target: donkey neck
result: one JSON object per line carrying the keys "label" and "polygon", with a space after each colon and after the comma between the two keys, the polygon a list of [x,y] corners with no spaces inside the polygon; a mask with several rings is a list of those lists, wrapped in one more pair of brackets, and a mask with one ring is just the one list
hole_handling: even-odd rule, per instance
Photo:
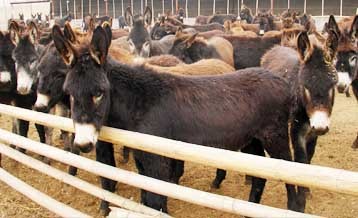
{"label": "donkey neck", "polygon": [[170,94],[170,88],[169,84],[170,78],[166,77],[175,77],[168,74],[162,74],[156,73],[142,66],[135,66],[133,67],[118,63],[111,62],[107,67],[107,72],[111,87],[111,103],[108,122],[118,128],[130,129],[135,128],[138,123],[147,111],[160,102],[162,98]]}
{"label": "donkey neck", "polygon": [[213,47],[209,45],[204,42],[200,41],[195,41],[192,46],[188,49],[188,52],[190,57],[193,62],[196,62],[202,59],[213,58],[220,58],[219,54],[217,52]]}

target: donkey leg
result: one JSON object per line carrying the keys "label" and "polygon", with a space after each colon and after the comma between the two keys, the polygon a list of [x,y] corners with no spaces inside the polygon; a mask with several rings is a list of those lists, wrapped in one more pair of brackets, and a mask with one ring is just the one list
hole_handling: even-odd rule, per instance
{"label": "donkey leg", "polygon": [[[35,126],[37,130],[40,140],[41,143],[45,143],[49,145],[52,145],[52,134],[53,130],[52,128],[44,127],[43,125],[35,124]],[[50,159],[44,156],[40,156],[41,160],[45,163],[50,164]]]}
{"label": "donkey leg", "polygon": [[[173,159],[141,151],[135,150],[134,155],[139,173],[146,176],[158,179],[169,182],[173,179],[173,172],[175,172],[176,163],[172,163],[178,160]],[[161,210],[164,212],[168,212],[167,205],[167,196],[160,195],[158,194],[143,190],[141,190],[141,203],[147,206],[157,210]]]}
{"label": "donkey leg", "polygon": [[184,173],[184,161],[178,160],[173,160],[172,162],[174,171],[172,171],[172,175],[170,181],[171,181],[176,184],[179,184],[179,181],[181,177]]}
{"label": "donkey leg", "polygon": [[[259,203],[261,199],[265,186],[266,182],[266,179],[256,177],[252,177],[252,184],[249,199],[250,203],[251,202]],[[253,139],[253,141],[247,146],[250,146],[250,153],[261,156],[265,156],[264,150],[262,145],[261,141],[257,140],[258,139]]]}
{"label": "donkey leg", "polygon": [[225,178],[227,173],[226,170],[221,169],[217,169],[216,172],[216,176],[212,183],[211,187],[217,189],[219,189],[222,182]]}
{"label": "donkey leg", "polygon": [[353,143],[351,147],[354,149],[357,149],[358,147],[358,133],[357,136]]}
{"label": "donkey leg", "polygon": [[[29,121],[21,120],[19,120],[19,134],[24,137],[27,137],[27,135],[29,127]],[[24,149],[19,147],[17,148],[20,152],[25,153],[26,151],[26,149]]]}
{"label": "donkey leg", "polygon": [[[64,141],[65,145],[64,148],[66,150],[67,146],[69,151],[74,154],[79,155],[80,155],[80,150],[76,147],[73,146],[73,142],[74,140],[75,134],[67,132],[64,132]],[[78,171],[78,168],[73,166],[69,166],[68,173],[73,176],[76,176]]]}
{"label": "donkey leg", "polygon": [[[16,134],[19,134],[20,130],[19,129],[20,123],[19,125],[20,121],[21,120],[14,118],[12,118],[12,132]],[[16,148],[16,146],[11,144],[10,147],[12,148]]]}
{"label": "donkey leg", "polygon": [[130,148],[125,146],[123,146],[122,151],[122,159],[121,163],[124,163],[122,164],[128,163],[129,159]]}
{"label": "donkey leg", "polygon": [[[308,133],[309,129],[309,125],[307,122],[303,121],[299,121],[295,122],[292,122],[291,131],[291,138],[293,146],[294,152],[294,158],[295,162],[304,163],[309,163],[307,152],[307,146],[306,137]],[[308,188],[300,186],[298,186],[297,199],[297,203],[298,211],[303,212],[305,208],[306,202],[306,193],[308,192]]]}
{"label": "donkey leg", "polygon": [[[107,142],[99,141],[98,141],[96,145],[96,160],[99,162],[115,167],[115,162],[114,155],[113,144]],[[115,192],[116,181],[111,180],[103,177],[101,177],[101,182],[102,188],[111,192]],[[108,215],[110,211],[109,206],[109,202],[102,200],[100,206],[101,213],[104,215]]]}

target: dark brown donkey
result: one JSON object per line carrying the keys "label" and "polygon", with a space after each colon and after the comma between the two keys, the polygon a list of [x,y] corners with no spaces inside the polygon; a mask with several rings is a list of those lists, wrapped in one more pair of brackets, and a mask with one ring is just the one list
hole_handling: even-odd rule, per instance
{"label": "dark brown donkey", "polygon": [[143,16],[139,15],[133,16],[130,8],[128,7],[125,12],[125,18],[127,23],[131,28],[128,38],[129,47],[132,54],[138,57],[149,58],[147,57],[155,56],[163,54],[167,54],[172,45],[174,40],[174,36],[167,36],[159,40],[151,40],[151,38],[148,29],[151,23],[152,17],[152,12],[150,8],[146,7],[145,11]]}
{"label": "dark brown donkey", "polygon": [[[329,131],[330,117],[334,101],[334,90],[337,79],[337,73],[333,64],[333,60],[336,54],[338,43],[338,37],[336,33],[331,31],[325,45],[315,44],[311,42],[306,32],[299,34],[297,41],[297,51],[292,48],[280,46],[276,46],[266,53],[262,58],[262,66],[267,69],[289,81],[291,88],[292,101],[293,107],[292,112],[291,129],[290,133],[295,155],[295,161],[305,163],[310,163],[314,153],[318,136],[323,135]],[[298,205],[301,206],[300,211],[304,211],[306,200],[305,192],[309,189],[299,187],[298,192]]]}
{"label": "dark brown donkey", "polygon": [[[113,61],[107,56],[108,52],[109,42],[106,32],[111,32],[110,28],[97,27],[94,32],[91,41],[75,47],[66,39],[58,26],[54,26],[53,31],[54,42],[64,61],[70,68],[63,88],[71,97],[71,108],[76,134],[74,143],[84,152],[89,152],[96,146],[96,157],[98,161],[114,166],[113,145],[107,142],[97,141],[99,131],[103,125],[154,135],[187,142],[222,148],[235,151],[246,146],[252,146],[257,149],[256,154],[264,155],[263,147],[274,158],[292,160],[288,139],[289,97],[289,87],[285,80],[270,73],[260,68],[253,68],[218,76],[189,77],[160,73],[142,66],[129,66]],[[134,154],[137,168],[140,174],[170,182],[178,182],[183,172],[184,163],[181,161],[136,150]],[[167,197],[141,190],[141,202],[153,208],[167,212]],[[250,201],[259,202],[265,185],[266,179],[253,178]],[[288,199],[288,208],[296,210],[296,193],[294,185],[286,184]],[[102,184],[104,188],[113,192],[115,188],[115,182],[102,178]],[[108,212],[108,203],[102,201],[101,208]]]}
{"label": "dark brown donkey", "polygon": [[358,15],[354,16],[347,20],[342,21],[337,24],[333,15],[331,15],[328,23],[326,28],[336,31],[339,36],[339,42],[338,51],[336,59],[336,68],[338,72],[338,81],[337,88],[339,93],[345,93],[348,98],[349,96],[349,88],[355,79],[357,79],[356,71],[358,59],[358,47],[356,43],[356,36],[358,28]]}
{"label": "dark brown donkey", "polygon": [[219,59],[227,63],[232,66],[234,66],[234,58],[233,47],[229,41],[221,37],[213,37],[207,40],[196,36],[198,34],[183,34],[180,27],[175,36],[175,39],[173,45],[168,53],[177,57],[187,64],[193,63],[203,59],[209,59],[214,58]]}
{"label": "dark brown donkey", "polygon": [[261,36],[252,37],[254,36],[237,35],[237,36],[233,35],[223,36],[223,38],[227,39],[232,44],[234,51],[234,65],[235,69],[241,69],[251,67],[255,67],[260,66],[260,60],[263,55],[270,49],[274,46],[281,43],[281,34],[275,34],[277,35],[259,37]]}
{"label": "dark brown donkey", "polygon": [[[34,92],[36,85],[37,77],[37,73],[36,66],[38,58],[42,51],[42,46],[38,44],[39,33],[37,27],[35,23],[31,22],[30,23],[26,31],[21,33],[19,30],[18,24],[15,22],[11,22],[9,28],[10,38],[15,47],[12,52],[12,58],[15,63],[16,84],[16,89],[14,90],[16,98],[14,102],[16,106],[28,109],[31,109],[36,99],[36,92]],[[26,137],[28,132],[29,122],[23,120],[19,120],[17,125],[18,125],[19,134]],[[45,130],[43,126],[35,124],[38,132],[41,142],[46,143]],[[18,149],[24,152],[24,149]]]}

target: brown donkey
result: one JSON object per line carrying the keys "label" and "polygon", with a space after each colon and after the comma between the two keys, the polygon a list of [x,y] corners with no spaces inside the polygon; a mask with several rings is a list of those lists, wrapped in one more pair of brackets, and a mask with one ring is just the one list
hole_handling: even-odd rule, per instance
{"label": "brown donkey", "polygon": [[[90,42],[85,42],[78,47],[73,47],[63,35],[59,27],[55,26],[53,30],[54,42],[64,61],[68,65],[69,69],[63,89],[71,96],[71,110],[76,132],[75,143],[83,152],[90,152],[96,145],[96,157],[98,161],[114,166],[113,145],[109,143],[97,140],[99,131],[103,125],[159,136],[182,141],[216,147],[235,151],[246,146],[252,146],[257,149],[256,154],[264,155],[263,147],[267,150],[271,157],[292,160],[288,141],[289,95],[289,86],[285,80],[261,68],[251,68],[223,75],[211,76],[182,76],[165,73],[159,73],[144,66],[129,66],[113,61],[107,56],[109,45],[108,34],[111,30],[107,28],[97,27]],[[181,161],[137,150],[134,154],[137,168],[140,174],[170,182],[178,182],[183,172],[184,163]],[[142,189],[141,194],[142,203],[153,208],[167,212],[167,197],[156,194]],[[266,180],[253,177],[250,201],[259,203],[265,184]],[[297,210],[295,186],[287,184],[288,208]],[[114,192],[116,183],[102,177],[102,184],[104,188]],[[102,202],[101,209],[108,211],[108,203]]]}
{"label": "brown donkey", "polygon": [[[288,80],[291,86],[292,104],[291,130],[290,131],[292,143],[294,147],[295,161],[305,163],[310,163],[314,153],[318,136],[327,133],[329,129],[330,117],[334,101],[334,88],[337,81],[337,73],[333,64],[333,60],[336,54],[338,43],[338,35],[333,31],[331,31],[325,45],[312,42],[309,38],[307,32],[302,32],[297,39],[297,50],[289,47],[276,46],[269,51],[263,56],[261,66]],[[298,187],[298,206],[300,206],[300,211],[304,211],[306,200],[305,194],[309,189]]]}

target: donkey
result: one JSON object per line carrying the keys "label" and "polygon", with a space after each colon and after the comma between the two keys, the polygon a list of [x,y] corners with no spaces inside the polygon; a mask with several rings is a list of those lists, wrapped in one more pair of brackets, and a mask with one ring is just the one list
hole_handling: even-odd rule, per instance
{"label": "donkey", "polygon": [[242,21],[246,21],[246,23],[251,24],[253,21],[254,17],[252,13],[251,9],[244,5],[241,8],[240,13],[240,17]]}
{"label": "donkey", "polygon": [[339,36],[339,43],[335,66],[338,72],[338,80],[337,89],[339,93],[345,93],[348,98],[350,96],[349,92],[349,88],[353,81],[357,79],[356,70],[358,59],[358,47],[356,41],[356,34],[358,30],[358,16],[353,17],[349,20],[344,22],[340,22],[337,24],[333,15],[331,15],[326,28],[336,31]]}
{"label": "donkey", "polygon": [[[297,39],[297,51],[289,47],[276,46],[267,52],[262,58],[261,66],[288,80],[291,86],[292,104],[293,105],[292,112],[291,128],[290,133],[294,151],[295,161],[303,163],[310,163],[314,153],[318,136],[323,135],[329,131],[330,117],[334,102],[335,86],[338,78],[336,70],[333,64],[333,60],[336,54],[338,45],[338,35],[332,30],[324,45],[319,44],[309,39],[307,32],[300,33]],[[306,188],[298,188],[298,205],[302,206],[299,211],[304,211],[306,201],[305,194],[309,190]]]}
{"label": "donkey", "polygon": [[255,67],[260,66],[260,60],[263,55],[271,48],[275,45],[281,44],[281,35],[275,34],[277,35],[265,36],[262,37],[258,36],[254,37],[251,35],[233,35],[223,36],[223,38],[227,39],[232,45],[234,49],[234,65],[235,69],[241,69],[251,67]]}
{"label": "donkey", "polygon": [[138,16],[140,15],[133,16],[130,8],[128,7],[125,12],[125,16],[127,24],[132,27],[128,37],[128,41],[130,48],[131,53],[138,57],[148,58],[149,57],[163,54],[167,54],[172,45],[174,40],[174,36],[170,35],[160,40],[152,40],[148,31],[146,27],[150,26],[152,18],[152,12],[150,8],[146,7],[145,11],[143,16]]}
{"label": "donkey", "polygon": [[23,21],[24,21],[24,14],[22,13],[17,14],[19,15],[19,19]]}
{"label": "donkey", "polygon": [[233,47],[229,41],[221,37],[213,37],[208,40],[197,38],[197,34],[185,34],[181,32],[181,29],[179,29],[176,34],[174,43],[172,48],[170,49],[169,53],[177,57],[186,63],[189,64],[196,62],[202,59],[215,58],[222,60],[232,66],[234,66],[234,60]]}
{"label": "donkey", "polygon": [[[74,143],[83,152],[90,152],[96,144],[96,157],[98,161],[114,166],[113,145],[106,142],[98,141],[98,133],[103,125],[199,144],[223,148],[236,151],[248,145],[257,148],[257,153],[263,154],[264,147],[271,157],[292,160],[288,141],[289,95],[289,87],[285,80],[259,68],[248,69],[228,74],[217,76],[191,77],[159,73],[144,66],[129,66],[113,61],[107,56],[108,52],[109,42],[106,32],[110,32],[110,28],[96,27],[90,42],[74,47],[66,39],[58,26],[54,26],[53,31],[54,42],[64,61],[70,67],[64,85],[64,89],[71,97],[71,108],[76,134]],[[184,162],[165,157],[136,150],[134,154],[137,168],[140,174],[171,182],[178,182],[183,172]],[[167,212],[167,197],[141,190],[141,202],[153,208]],[[259,203],[266,180],[253,177],[250,201]],[[286,184],[288,196],[288,208],[296,210],[296,193],[294,185]],[[102,184],[104,188],[113,192],[115,188],[115,182],[102,177]],[[100,207],[108,212],[108,203],[102,202]]]}
{"label": "donkey", "polygon": [[[39,35],[39,30],[34,22],[30,22],[28,28],[25,32],[21,33],[19,32],[19,28],[16,22],[12,22],[9,27],[11,39],[15,46],[14,50],[12,52],[12,57],[15,63],[15,70],[17,82],[17,86],[16,88],[17,94],[17,98],[14,105],[22,108],[31,109],[36,99],[36,93],[32,91],[35,90],[37,79],[38,73],[36,67],[38,59],[43,50],[43,46],[38,43]],[[29,121],[19,120],[18,126],[20,135],[27,137]],[[40,141],[44,143],[46,142],[45,133],[45,128],[41,125],[35,124],[40,137]],[[19,149],[20,151],[25,152],[25,149]],[[45,161],[49,161],[46,158]]]}
{"label": "donkey", "polygon": [[232,22],[235,22],[237,18],[237,16],[233,14],[216,14],[212,15],[208,20],[209,25],[211,23],[218,23],[223,25],[225,21],[229,21],[228,20]]}

